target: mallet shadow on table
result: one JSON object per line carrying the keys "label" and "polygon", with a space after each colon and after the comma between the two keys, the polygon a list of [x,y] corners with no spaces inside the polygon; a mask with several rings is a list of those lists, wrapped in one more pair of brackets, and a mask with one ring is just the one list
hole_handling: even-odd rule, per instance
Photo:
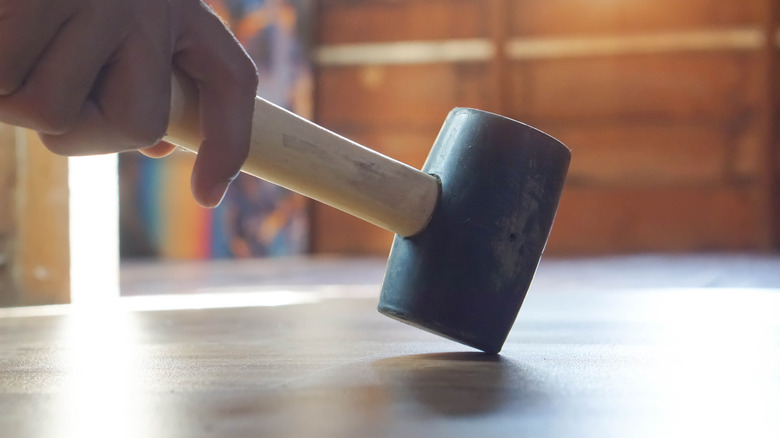
{"label": "mallet shadow on table", "polygon": [[[558,140],[534,128],[502,116],[474,109],[456,108],[450,112],[421,171],[368,149],[258,97],[255,102],[250,150],[243,171],[319,201],[395,233],[377,309],[385,315],[489,353],[499,352],[516,318],[546,244],[558,206],[570,159],[570,150]],[[165,140],[197,153],[200,142],[196,94],[186,82],[174,77],[170,123]]]}

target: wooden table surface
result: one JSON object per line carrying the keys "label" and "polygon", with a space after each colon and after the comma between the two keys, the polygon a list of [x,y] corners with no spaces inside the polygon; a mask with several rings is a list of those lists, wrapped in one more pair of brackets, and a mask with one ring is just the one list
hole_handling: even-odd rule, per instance
{"label": "wooden table surface", "polygon": [[593,287],[567,279],[554,283],[543,277],[529,295],[502,354],[495,356],[484,355],[381,316],[375,311],[377,287],[371,285],[290,287],[253,293],[172,297],[133,297],[97,308],[61,307],[0,310],[0,436],[5,437],[514,437],[616,437],[703,436],[780,437],[780,287],[691,287],[683,280],[661,287]]}

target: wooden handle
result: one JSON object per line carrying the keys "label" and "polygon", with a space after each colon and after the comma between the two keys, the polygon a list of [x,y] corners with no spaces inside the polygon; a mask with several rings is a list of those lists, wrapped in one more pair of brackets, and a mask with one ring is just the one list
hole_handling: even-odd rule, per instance
{"label": "wooden handle", "polygon": [[[411,236],[421,231],[427,226],[437,202],[440,188],[436,178],[344,138],[257,96],[255,101],[250,149],[243,171],[319,201],[403,236]],[[170,120],[165,140],[196,153],[201,140],[199,129],[197,93],[186,79],[174,76]]]}

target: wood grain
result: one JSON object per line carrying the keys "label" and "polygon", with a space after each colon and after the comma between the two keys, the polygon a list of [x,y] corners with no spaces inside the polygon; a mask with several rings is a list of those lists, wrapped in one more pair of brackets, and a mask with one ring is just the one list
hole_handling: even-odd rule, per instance
{"label": "wood grain", "polygon": [[570,254],[651,251],[686,251],[743,250],[759,247],[761,236],[755,231],[760,225],[761,200],[758,193],[749,185],[740,188],[729,185],[694,187],[679,186],[651,188],[590,187],[573,185],[564,191],[559,212],[547,249],[553,253],[566,253]]}
{"label": "wood grain", "polygon": [[445,64],[394,66],[327,67],[319,69],[315,101],[317,105],[317,122],[331,128],[347,124],[361,126],[381,127],[403,130],[431,125],[440,127],[450,110],[458,106],[490,110],[495,105],[491,100],[490,70],[487,65],[466,63],[462,64]]}
{"label": "wood grain", "polygon": [[134,311],[129,303],[90,312],[66,307],[0,313],[0,429],[10,436],[62,437],[111,435],[121,437],[293,437],[297,438],[518,436],[647,437],[705,434],[773,437],[780,434],[780,320],[780,291],[776,257],[735,256],[697,257],[648,256],[560,261],[542,265],[501,356],[484,355],[383,317],[375,311],[377,288],[365,285],[358,297],[328,298],[313,286],[298,293],[315,301],[296,305],[272,305],[279,293],[247,293],[253,305],[221,309]]}
{"label": "wood grain", "polygon": [[389,253],[394,235],[390,232],[380,229],[345,213],[325,205],[315,204],[312,208],[312,234],[311,249],[316,254],[338,254],[351,255],[372,254],[377,255]]}
{"label": "wood grain", "polygon": [[557,138],[572,148],[575,157],[570,168],[568,181],[570,185],[588,184],[609,185],[617,187],[647,187],[662,186],[669,187],[691,185],[757,182],[763,162],[760,152],[761,131],[756,124],[743,119],[724,124],[712,121],[676,122],[637,118],[625,121],[618,125],[607,120],[572,122],[558,122],[541,119],[533,125],[549,132],[554,132]]}
{"label": "wood grain", "polygon": [[582,2],[578,0],[510,0],[508,14],[511,24],[511,31],[513,35],[629,34],[635,32],[660,31],[684,29],[718,28],[758,24],[761,20],[761,0],[688,0],[681,2],[674,0],[640,0],[605,2]]}
{"label": "wood grain", "polygon": [[762,94],[761,79],[762,75],[761,58],[757,52],[715,53],[708,52],[693,54],[640,55],[616,57],[597,57],[578,59],[538,60],[513,63],[512,77],[507,91],[511,96],[510,115],[523,119],[564,119],[575,121],[608,118],[616,125],[627,119],[696,120],[708,119],[723,122],[748,114],[756,114]]}
{"label": "wood grain", "polygon": [[412,0],[383,0],[375,1],[333,0],[318,1],[318,22],[317,39],[319,44],[332,44],[399,41],[406,40],[426,40],[485,37],[489,35],[489,18],[483,0],[427,0],[423,2]]}
{"label": "wood grain", "polygon": [[[459,30],[450,29],[452,16],[443,13],[441,23],[432,21],[430,35],[418,29],[415,19],[448,2],[375,1],[341,1],[325,2],[319,43],[325,46],[352,43],[482,38],[495,46],[493,59],[480,62],[336,67],[324,64],[318,71],[316,119],[335,130],[366,139],[366,145],[393,149],[393,154],[410,162],[421,162],[428,151],[424,139],[439,126],[449,108],[460,105],[495,111],[545,130],[574,149],[568,187],[576,193],[564,199],[555,229],[581,244],[570,246],[550,244],[549,251],[589,252],[587,241],[595,252],[613,251],[687,250],[771,247],[780,209],[777,150],[777,96],[776,49],[777,0],[722,1],[718,0],[589,2],[574,0],[496,0],[482,3],[482,11],[475,13],[468,2],[449,2],[453,10],[463,10]],[[326,252],[342,248],[355,251],[382,252],[388,236],[346,221],[345,228],[360,230],[360,240],[351,241],[350,233],[337,231],[340,216],[320,211],[313,227],[328,236],[315,236],[315,249]],[[663,201],[644,209],[641,199],[629,200],[658,190],[688,204],[691,212],[671,219]],[[580,236],[579,219],[597,218],[603,211],[607,218],[594,236]],[[596,187],[604,194],[570,207],[565,204]],[[390,15],[408,26],[396,27],[378,22]],[[614,211],[621,211],[622,220],[610,219]],[[652,223],[667,224],[671,235],[666,237],[667,226],[649,227]],[[696,226],[701,221],[725,227]],[[690,194],[701,189],[708,192],[700,197]],[[486,22],[491,23],[487,31],[478,30]]]}
{"label": "wood grain", "polygon": [[557,37],[521,37],[509,39],[506,43],[506,51],[509,57],[516,59],[558,58],[604,56],[616,56],[684,52],[729,51],[747,51],[760,49],[764,42],[764,36],[758,27],[745,27],[743,28],[694,30],[658,33],[591,36],[574,35]]}

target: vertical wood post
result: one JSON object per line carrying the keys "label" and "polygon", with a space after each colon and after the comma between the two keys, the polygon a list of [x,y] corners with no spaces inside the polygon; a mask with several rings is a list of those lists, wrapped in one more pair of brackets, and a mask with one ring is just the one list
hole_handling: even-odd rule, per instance
{"label": "vertical wood post", "polygon": [[67,158],[54,155],[45,148],[35,133],[22,129],[5,126],[0,129],[0,160],[0,188],[0,260],[0,306],[11,306],[68,303],[70,299],[69,211],[68,168]]}
{"label": "vertical wood post", "polygon": [[492,111],[500,114],[504,114],[508,113],[507,95],[506,91],[508,86],[507,81],[507,56],[505,48],[508,37],[508,28],[509,18],[507,0],[491,0],[489,5],[490,9],[489,19],[490,35],[494,48],[493,58],[491,61],[491,68],[493,99],[493,106]]}
{"label": "vertical wood post", "polygon": [[778,13],[780,0],[765,0],[762,26],[764,34],[764,41],[762,52],[764,70],[763,75],[763,85],[764,89],[762,107],[764,114],[764,141],[766,158],[762,178],[765,206],[764,217],[765,229],[764,248],[770,250],[780,248],[780,143],[778,125],[778,104],[780,100],[778,83],[780,71],[778,67],[778,44],[780,40],[778,36]]}
{"label": "vertical wood post", "polygon": [[0,306],[6,306],[17,301],[17,288],[15,283],[13,266],[15,214],[16,159],[15,140],[15,128],[0,124]]}

